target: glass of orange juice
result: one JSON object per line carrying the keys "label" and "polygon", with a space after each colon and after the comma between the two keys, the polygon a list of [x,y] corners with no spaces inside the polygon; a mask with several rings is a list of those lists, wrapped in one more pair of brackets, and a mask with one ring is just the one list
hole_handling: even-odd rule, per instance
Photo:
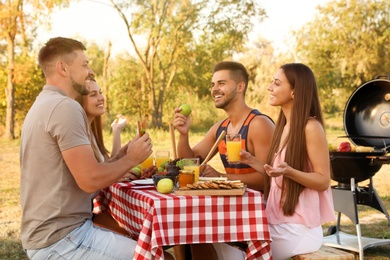
{"label": "glass of orange juice", "polygon": [[168,151],[156,151],[155,155],[156,167],[159,168],[162,163],[166,161],[169,161],[170,159],[170,152]]}
{"label": "glass of orange juice", "polygon": [[153,166],[154,166],[154,158],[151,156],[150,156],[141,163],[141,168],[142,170],[145,169],[149,168]]}
{"label": "glass of orange juice", "polygon": [[184,158],[183,160],[182,158],[183,166],[183,170],[187,170],[195,172],[194,173],[194,182],[200,181],[199,180],[200,167],[199,165],[200,163],[199,158]]}
{"label": "glass of orange juice", "polygon": [[239,154],[241,150],[241,134],[227,134],[226,137],[227,157],[229,164],[239,164],[240,162],[240,154]]}

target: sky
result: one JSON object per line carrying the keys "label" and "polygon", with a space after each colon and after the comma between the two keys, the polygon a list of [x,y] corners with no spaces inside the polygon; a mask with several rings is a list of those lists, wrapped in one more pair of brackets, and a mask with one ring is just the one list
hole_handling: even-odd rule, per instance
{"label": "sky", "polygon": [[[51,31],[42,27],[39,31],[38,44],[42,46],[49,38],[58,36],[69,37],[81,37],[89,41],[93,41],[105,48],[108,42],[112,41],[112,52],[114,55],[120,52],[125,51],[131,52],[131,44],[126,32],[126,28],[122,20],[114,9],[110,5],[109,0],[79,0],[79,3],[72,3],[69,8],[64,8],[54,12],[51,16]],[[254,40],[260,35],[271,42],[277,51],[283,51],[288,48],[289,34],[292,30],[296,30],[314,17],[317,5],[323,5],[332,0],[257,0],[260,5],[265,9],[268,17],[263,23],[255,26],[254,31],[249,38],[250,41]]]}

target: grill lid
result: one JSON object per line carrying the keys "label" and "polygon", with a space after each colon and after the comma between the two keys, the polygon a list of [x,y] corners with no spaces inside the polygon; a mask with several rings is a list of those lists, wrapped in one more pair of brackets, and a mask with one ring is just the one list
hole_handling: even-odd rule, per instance
{"label": "grill lid", "polygon": [[358,146],[369,146],[374,147],[377,149],[387,148],[390,144],[390,75],[382,75],[377,77],[373,80],[365,83],[355,90],[349,98],[344,111],[344,125],[345,131],[353,143]]}

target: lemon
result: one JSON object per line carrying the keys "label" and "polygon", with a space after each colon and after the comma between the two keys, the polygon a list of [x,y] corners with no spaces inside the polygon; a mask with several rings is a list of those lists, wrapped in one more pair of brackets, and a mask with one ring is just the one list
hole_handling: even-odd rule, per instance
{"label": "lemon", "polygon": [[161,179],[157,184],[157,191],[163,194],[166,194],[172,192],[173,188],[174,188],[174,184],[172,180],[168,178],[163,178],[165,179]]}
{"label": "lemon", "polygon": [[187,104],[183,104],[180,106],[181,110],[180,112],[185,116],[189,116],[190,115],[192,111],[191,107]]}

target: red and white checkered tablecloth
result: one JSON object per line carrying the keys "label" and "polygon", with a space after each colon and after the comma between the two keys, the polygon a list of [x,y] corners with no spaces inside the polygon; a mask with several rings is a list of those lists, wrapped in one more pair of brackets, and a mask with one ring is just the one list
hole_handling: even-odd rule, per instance
{"label": "red and white checkered tablecloth", "polygon": [[246,254],[246,259],[272,259],[270,247],[270,236],[261,193],[248,188],[244,195],[240,196],[180,196],[173,194],[160,194],[153,187],[140,189],[140,187],[130,183],[115,183],[101,193],[99,199],[95,201],[95,211],[108,206],[112,215],[138,242],[133,259],[164,259],[162,246],[169,245],[245,241],[249,242]]}

